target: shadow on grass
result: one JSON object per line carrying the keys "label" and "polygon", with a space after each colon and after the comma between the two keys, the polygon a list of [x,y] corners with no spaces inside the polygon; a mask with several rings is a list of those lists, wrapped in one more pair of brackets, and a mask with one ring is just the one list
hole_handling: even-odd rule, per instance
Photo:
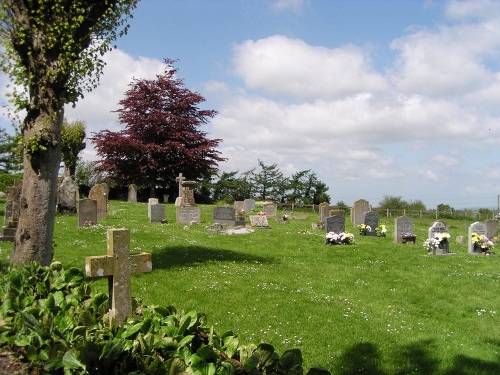
{"label": "shadow on grass", "polygon": [[[367,342],[357,344],[345,350],[343,354],[339,357],[335,366],[337,370],[334,374],[345,375],[363,374],[370,375],[390,375],[419,374],[423,375],[434,374],[457,375],[481,375],[500,374],[500,363],[470,357],[463,355],[456,356],[451,367],[446,370],[440,367],[440,360],[435,347],[433,347],[431,340],[423,340],[403,347],[398,350],[395,366],[397,370],[388,372],[383,365],[381,352],[374,344]],[[493,341],[489,342],[500,346],[500,341]]]}
{"label": "shadow on grass", "polygon": [[190,265],[191,266],[208,262],[230,262],[253,263],[275,263],[278,261],[272,257],[263,257],[227,250],[211,248],[199,246],[178,246],[174,247],[167,247],[154,251],[152,255],[153,259],[153,267],[157,269],[165,269]]}

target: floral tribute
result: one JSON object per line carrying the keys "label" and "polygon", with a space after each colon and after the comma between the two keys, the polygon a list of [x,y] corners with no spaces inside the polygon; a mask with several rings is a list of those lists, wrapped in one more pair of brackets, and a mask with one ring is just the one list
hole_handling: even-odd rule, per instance
{"label": "floral tribute", "polygon": [[381,225],[377,227],[376,226],[375,232],[376,230],[377,237],[386,237],[387,229],[385,225]]}
{"label": "floral tribute", "polygon": [[354,243],[354,235],[350,233],[346,232],[337,233],[333,232],[328,232],[325,237],[326,239],[326,244],[337,245],[342,244],[346,244],[348,245]]}
{"label": "floral tribute", "polygon": [[403,232],[401,236],[403,243],[410,242],[415,242],[416,240],[417,235],[415,233],[411,232]]}
{"label": "floral tribute", "polygon": [[490,240],[487,236],[483,235],[479,235],[475,232],[474,231],[471,235],[471,241],[473,244],[475,249],[476,248],[480,248],[483,253],[487,253],[494,245],[493,241]]}
{"label": "floral tribute", "polygon": [[430,238],[425,241],[424,240],[423,247],[429,252],[434,252],[436,249],[441,248],[445,248],[445,245],[449,243],[450,234],[445,232],[441,233],[436,233],[434,237],[435,238]]}
{"label": "floral tribute", "polygon": [[365,236],[370,232],[371,232],[371,227],[368,225],[364,224],[360,224],[357,226],[360,235]]}

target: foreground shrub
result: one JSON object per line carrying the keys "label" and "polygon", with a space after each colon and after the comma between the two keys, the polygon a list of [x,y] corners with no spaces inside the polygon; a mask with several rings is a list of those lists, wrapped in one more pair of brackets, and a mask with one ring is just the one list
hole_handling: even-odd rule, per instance
{"label": "foreground shrub", "polygon": [[[135,313],[118,326],[109,326],[109,303],[107,295],[91,293],[91,285],[80,270],[75,268],[64,269],[60,263],[54,263],[48,268],[34,263],[22,268],[11,268],[0,274],[0,293],[2,304],[0,312],[0,347],[10,351],[31,367],[52,374],[207,374],[303,374],[302,357],[299,349],[287,350],[281,357],[270,344],[241,345],[236,335],[229,331],[219,335],[207,324],[206,315],[193,311],[187,312],[177,311],[174,307],[140,306],[135,301]],[[309,369],[308,374],[330,374],[324,369]]]}

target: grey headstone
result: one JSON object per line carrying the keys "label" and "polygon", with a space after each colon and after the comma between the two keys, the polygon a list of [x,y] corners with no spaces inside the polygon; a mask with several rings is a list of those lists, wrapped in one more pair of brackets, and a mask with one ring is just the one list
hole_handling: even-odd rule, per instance
{"label": "grey headstone", "polygon": [[150,222],[163,222],[165,219],[165,210],[166,206],[163,204],[152,204],[154,205],[150,205]]}
{"label": "grey headstone", "polygon": [[[441,221],[435,221],[432,225],[428,230],[428,238],[433,238],[439,233],[449,233],[449,231],[445,223]],[[449,241],[448,244],[443,247],[445,248],[440,248],[436,250],[436,255],[454,255],[454,253],[450,253],[449,250]]]}
{"label": "grey headstone", "polygon": [[405,216],[401,216],[396,218],[395,217],[394,242],[397,243],[402,243],[402,237],[401,237],[403,233],[412,232],[413,232],[413,220],[410,218]]}
{"label": "grey headstone", "polygon": [[322,221],[320,222],[325,223],[327,217],[331,216],[330,212],[332,209],[332,207],[328,205],[324,205],[319,207],[319,221]]}
{"label": "grey headstone", "polygon": [[199,224],[201,220],[201,212],[199,207],[176,207],[176,222],[179,223],[190,224],[194,222]]}
{"label": "grey headstone", "polygon": [[330,216],[326,218],[325,223],[325,227],[326,233],[331,232],[340,233],[345,232],[345,217],[341,216]]}
{"label": "grey headstone", "polygon": [[364,224],[368,226],[370,226],[370,230],[367,234],[367,236],[377,236],[376,229],[378,227],[379,221],[379,217],[377,213],[373,211],[369,211],[364,213]]}
{"label": "grey headstone", "polygon": [[245,212],[249,212],[255,209],[256,203],[255,199],[245,199],[244,202],[244,208]]}
{"label": "grey headstone", "polygon": [[159,204],[159,202],[158,198],[149,198],[148,201],[148,219],[151,219],[151,206]]}
{"label": "grey headstone", "polygon": [[97,223],[98,217],[97,210],[98,212],[97,205],[97,201],[92,199],[81,199],[78,203],[78,226],[80,227],[96,225]]}
{"label": "grey headstone", "polygon": [[235,217],[236,211],[234,208],[230,207],[214,207],[213,210],[213,223],[218,223],[224,225],[234,226],[235,224]]}
{"label": "grey headstone", "polygon": [[364,213],[370,211],[370,207],[369,202],[363,199],[359,200],[355,201],[351,210],[351,219],[353,223],[354,227],[356,227],[359,225],[364,223]]}
{"label": "grey headstone", "polygon": [[58,196],[57,209],[59,213],[77,213],[77,204],[79,192],[78,185],[71,177],[67,176],[62,181],[58,188]]}
{"label": "grey headstone", "polygon": [[132,202],[133,203],[137,202],[137,186],[134,184],[130,184],[128,188],[128,202]]}
{"label": "grey headstone", "polygon": [[241,212],[239,211],[245,210],[245,208],[244,201],[234,201],[234,207],[236,211],[237,212]]}
{"label": "grey headstone", "polygon": [[487,236],[487,225],[483,223],[479,222],[474,222],[469,226],[468,233],[468,253],[482,253],[482,250],[478,249],[474,249],[474,246],[471,240],[472,234],[473,233],[477,233],[475,234]]}
{"label": "grey headstone", "polygon": [[275,204],[267,204],[263,205],[263,211],[266,212],[268,217],[273,217],[273,218],[277,216],[277,205]]}
{"label": "grey headstone", "polygon": [[495,220],[488,220],[487,222],[486,220],[487,230],[487,237],[491,239],[495,237],[498,237],[499,233],[499,226],[497,221]]}

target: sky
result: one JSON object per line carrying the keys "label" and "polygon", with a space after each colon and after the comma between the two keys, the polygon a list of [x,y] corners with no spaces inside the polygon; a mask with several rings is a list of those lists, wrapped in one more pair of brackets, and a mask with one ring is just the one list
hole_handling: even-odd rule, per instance
{"label": "sky", "polygon": [[[260,161],[267,165],[276,164],[286,177],[298,171],[310,170],[328,186],[332,204],[341,201],[349,205],[359,199],[367,199],[375,208],[385,196],[396,196],[410,202],[420,200],[431,210],[441,203],[456,208],[498,208],[500,189],[500,4],[495,0],[446,1],[438,0],[140,0],[135,11],[128,34],[116,42],[118,48],[104,57],[107,64],[99,87],[79,101],[75,108],[66,107],[65,114],[68,120],[85,120],[88,136],[103,129],[122,130],[115,112],[132,79],[153,79],[165,69],[164,58],[177,60],[175,66],[186,87],[201,94],[207,100],[201,107],[219,112],[203,129],[209,138],[223,139],[218,148],[227,161],[219,164],[219,170],[244,172],[258,167]],[[87,140],[87,147],[81,154],[84,160],[97,160],[93,145]],[[0,103],[6,103],[6,77],[1,76]],[[3,110],[0,126],[10,126]]]}

